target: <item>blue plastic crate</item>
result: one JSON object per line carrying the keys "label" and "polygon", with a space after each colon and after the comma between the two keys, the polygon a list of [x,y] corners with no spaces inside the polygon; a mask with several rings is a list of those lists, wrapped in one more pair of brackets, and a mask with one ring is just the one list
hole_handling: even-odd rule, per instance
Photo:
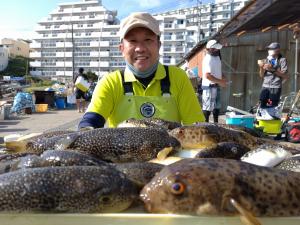
{"label": "blue plastic crate", "polygon": [[254,128],[254,116],[248,115],[231,115],[226,117],[226,124],[232,125],[241,126],[249,128]]}

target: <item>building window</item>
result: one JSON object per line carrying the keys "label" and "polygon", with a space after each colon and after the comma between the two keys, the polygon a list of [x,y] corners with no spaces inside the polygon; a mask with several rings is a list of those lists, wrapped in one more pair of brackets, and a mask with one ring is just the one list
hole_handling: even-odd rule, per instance
{"label": "building window", "polygon": [[95,14],[91,14],[90,13],[89,18],[95,18]]}
{"label": "building window", "polygon": [[87,27],[93,27],[93,24],[87,24]]}
{"label": "building window", "polygon": [[172,28],[172,23],[165,23],[164,26],[164,28]]}
{"label": "building window", "polygon": [[63,12],[64,10],[65,9],[61,8],[60,7],[59,12]]}
{"label": "building window", "polygon": [[75,46],[90,46],[90,42],[92,41],[88,40],[75,40]]}
{"label": "building window", "polygon": [[81,7],[82,12],[83,11],[87,10],[87,7]]}
{"label": "building window", "polygon": [[184,20],[182,19],[178,19],[177,22],[177,24],[184,24]]}
{"label": "building window", "polygon": [[230,14],[228,13],[227,13],[223,16],[226,18],[230,18]]}
{"label": "building window", "polygon": [[86,32],[85,35],[87,36],[91,36],[91,32]]}
{"label": "building window", "polygon": [[57,20],[62,20],[62,17],[57,17]]}
{"label": "building window", "polygon": [[48,34],[43,34],[43,37],[48,37]]}
{"label": "building window", "polygon": [[81,36],[81,33],[75,33],[75,36]]}
{"label": "building window", "polygon": [[60,25],[55,25],[54,28],[60,28]]}
{"label": "building window", "polygon": [[77,27],[83,27],[83,24],[78,24]]}
{"label": "building window", "polygon": [[84,16],[80,16],[79,19],[84,19],[86,17]]}
{"label": "building window", "polygon": [[44,29],[50,29],[52,27],[49,25],[44,27],[46,28]]}
{"label": "building window", "polygon": [[170,64],[171,60],[171,56],[166,56],[163,58],[163,62],[167,64]]}
{"label": "building window", "polygon": [[187,35],[193,36],[194,35],[194,31],[189,31],[188,30]]}
{"label": "building window", "polygon": [[117,40],[113,40],[109,42],[109,45],[112,46],[118,46],[120,43],[121,42]]}

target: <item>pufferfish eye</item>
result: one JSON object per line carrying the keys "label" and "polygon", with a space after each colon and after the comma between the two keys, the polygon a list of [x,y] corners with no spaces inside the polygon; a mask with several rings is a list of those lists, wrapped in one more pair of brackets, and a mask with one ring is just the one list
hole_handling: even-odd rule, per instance
{"label": "pufferfish eye", "polygon": [[171,188],[171,192],[176,195],[180,195],[184,193],[185,189],[185,185],[182,183],[177,182],[177,183],[172,184]]}
{"label": "pufferfish eye", "polygon": [[100,198],[100,202],[105,203],[103,204],[107,204],[110,203],[110,199],[111,200],[109,196],[103,196]]}

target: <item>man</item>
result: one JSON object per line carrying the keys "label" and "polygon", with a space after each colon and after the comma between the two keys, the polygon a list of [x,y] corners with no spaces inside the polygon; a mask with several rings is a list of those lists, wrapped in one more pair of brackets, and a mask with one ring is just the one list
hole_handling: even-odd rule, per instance
{"label": "man", "polygon": [[[76,103],[77,109],[79,113],[85,111],[86,105],[85,96],[86,92],[83,91],[76,87],[75,90],[76,99]],[[84,75],[84,70],[83,68],[79,68],[79,74],[75,77],[74,82],[75,84],[76,82],[76,81],[80,76],[85,80],[88,82],[88,78],[85,73]]]}
{"label": "man", "polygon": [[223,46],[215,40],[209,40],[206,46],[206,54],[203,60],[202,65],[203,76],[202,79],[202,107],[206,122],[209,122],[209,117],[212,111],[213,117],[215,123],[218,123],[218,118],[221,106],[220,101],[220,87],[226,87],[227,81],[222,73],[220,53],[220,50]]}
{"label": "man", "polygon": [[282,82],[288,78],[287,72],[288,72],[287,60],[281,55],[280,50],[280,43],[274,42],[267,47],[268,51],[268,55],[267,59],[263,60],[259,60],[259,66],[260,70],[259,75],[263,80],[262,89],[260,95],[260,105],[262,109],[272,107],[276,107],[279,103],[281,94]]}
{"label": "man", "polygon": [[125,71],[115,71],[103,77],[98,83],[93,94],[91,102],[79,125],[79,129],[98,128],[103,127],[105,122],[108,122],[109,127],[115,127],[124,120],[131,118],[135,118],[139,119],[152,117],[181,122],[184,124],[191,124],[204,121],[204,117],[202,111],[190,82],[184,71],[174,66],[165,67],[159,63],[159,50],[161,45],[160,40],[159,22],[148,13],[133,13],[123,20],[120,25],[120,38],[121,42],[119,48],[126,62],[126,67]]}

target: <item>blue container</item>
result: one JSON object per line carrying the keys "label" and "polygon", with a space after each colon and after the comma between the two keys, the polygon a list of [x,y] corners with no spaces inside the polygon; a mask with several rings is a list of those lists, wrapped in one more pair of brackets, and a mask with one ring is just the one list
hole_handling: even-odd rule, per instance
{"label": "blue container", "polygon": [[65,109],[66,105],[65,107],[65,99],[63,98],[56,98],[55,100],[56,108],[59,109]]}
{"label": "blue container", "polygon": [[250,115],[231,115],[226,118],[226,124],[234,125],[239,126],[250,128],[254,128],[254,116]]}

